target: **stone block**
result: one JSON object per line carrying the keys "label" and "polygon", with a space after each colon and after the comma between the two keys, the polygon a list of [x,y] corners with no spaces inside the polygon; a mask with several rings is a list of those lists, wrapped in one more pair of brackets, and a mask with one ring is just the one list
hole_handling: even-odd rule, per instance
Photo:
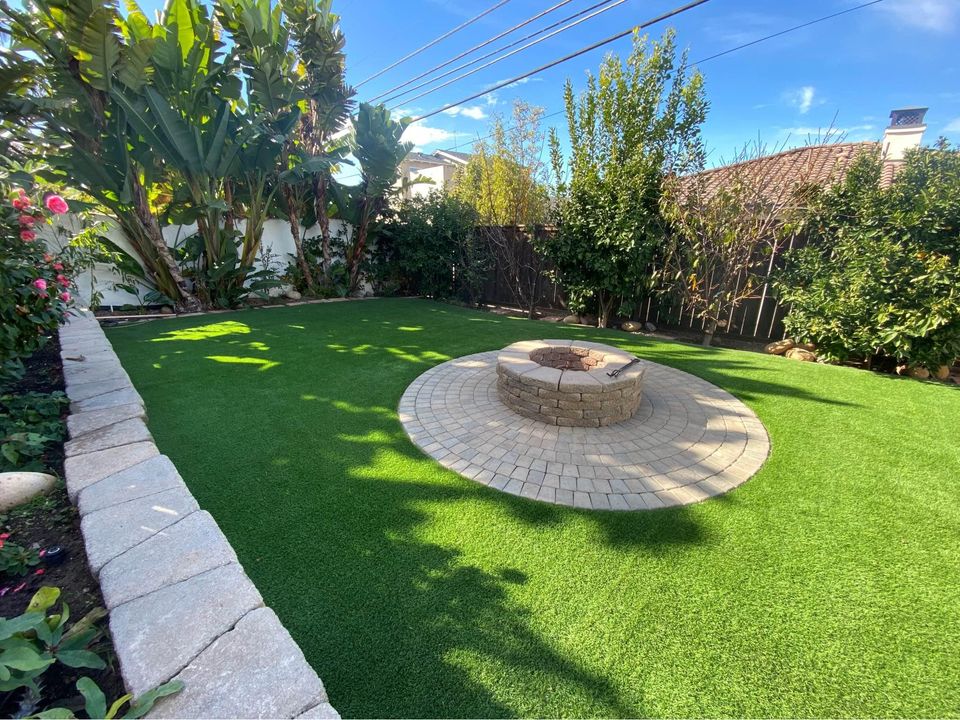
{"label": "stone block", "polygon": [[174,488],[185,488],[183,481],[174,465],[166,456],[157,455],[110,476],[81,490],[76,498],[81,515],[86,515],[108,507]]}
{"label": "stone block", "polygon": [[595,376],[598,372],[589,373],[585,371],[565,370],[558,389],[563,392],[590,393],[596,393],[601,392],[601,386],[599,381]]}
{"label": "stone block", "polygon": [[556,420],[558,426],[575,427],[599,427],[599,419],[595,418],[576,418],[558,417]]}
{"label": "stone block", "polygon": [[79,438],[67,441],[64,445],[65,457],[72,457],[98,451],[139,442],[152,441],[152,436],[143,420],[139,418],[132,418],[88,433]]}
{"label": "stone block", "polygon": [[72,414],[67,417],[67,426],[70,437],[74,439],[108,426],[127,420],[135,418],[147,419],[145,410],[140,404],[129,404],[108,408]]}
{"label": "stone block", "polygon": [[527,358],[522,358],[516,355],[508,355],[501,360],[498,356],[498,368],[508,377],[518,379],[525,373],[541,367]]}
{"label": "stone block", "polygon": [[579,410],[558,408],[542,407],[541,409],[541,413],[548,416],[562,418],[583,418],[583,411]]}
{"label": "stone block", "polygon": [[110,609],[162,588],[179,583],[189,578],[222,566],[237,562],[236,554],[214,520],[206,511],[197,511],[109,562],[102,568],[99,579],[106,607]]}
{"label": "stone block", "polygon": [[[228,632],[245,616],[263,605],[262,597],[238,564],[230,564],[148,594],[111,610],[109,624],[115,650],[127,689],[136,697],[171,679],[214,642]],[[187,714],[183,717],[201,717],[194,714]],[[241,712],[237,717],[248,717]]]}
{"label": "stone block", "polygon": [[327,700],[323,685],[272,610],[261,608],[249,613],[238,622],[235,628],[215,641],[176,676],[185,683],[184,691],[160,700],[148,716],[154,718],[275,718],[292,717]]}
{"label": "stone block", "polygon": [[198,509],[196,501],[187,490],[180,488],[166,491],[117,505],[86,515],[81,522],[89,564],[96,574],[109,561],[167,528]]}
{"label": "stone block", "polygon": [[92,397],[81,401],[71,401],[70,408],[71,412],[82,412],[113,407],[120,405],[130,404],[134,403],[144,405],[142,398],[132,386],[128,387]]}
{"label": "stone block", "polygon": [[550,390],[557,390],[563,371],[553,368],[536,365],[534,369],[524,372],[521,377],[521,382],[528,385],[533,385],[538,388],[542,388]]}
{"label": "stone block", "polygon": [[133,387],[125,372],[121,371],[117,374],[113,375],[109,378],[93,382],[87,382],[76,384],[70,384],[68,387],[68,394],[72,402],[79,402],[115,391]]}
{"label": "stone block", "polygon": [[67,489],[71,500],[75,500],[81,490],[105,478],[159,454],[160,453],[153,441],[136,443],[68,458],[65,461],[65,473]]}

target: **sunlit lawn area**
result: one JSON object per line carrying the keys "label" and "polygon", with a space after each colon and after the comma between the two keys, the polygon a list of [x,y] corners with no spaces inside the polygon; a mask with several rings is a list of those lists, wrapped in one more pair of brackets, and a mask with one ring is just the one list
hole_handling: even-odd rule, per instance
{"label": "sunlit lawn area", "polygon": [[[145,323],[111,330],[108,335],[148,406],[149,424],[161,450],[173,459],[202,507],[214,514],[250,575],[324,680],[334,706],[346,716],[943,716],[960,714],[960,397],[958,388],[736,351],[712,350],[606,331],[516,320],[418,300],[373,300],[241,312]],[[398,421],[396,407],[404,388],[425,369],[450,358],[540,336],[601,340],[708,379],[737,395],[758,413],[772,437],[773,454],[759,474],[728,496],[685,508],[639,513],[580,511],[528,501],[485,488],[444,469],[412,447]]]}

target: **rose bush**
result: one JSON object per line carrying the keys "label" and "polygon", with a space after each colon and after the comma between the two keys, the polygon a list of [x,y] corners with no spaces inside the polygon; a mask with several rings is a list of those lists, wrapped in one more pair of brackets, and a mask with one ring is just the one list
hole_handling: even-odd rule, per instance
{"label": "rose bush", "polygon": [[22,189],[4,190],[0,205],[0,386],[19,377],[23,374],[23,360],[41,347],[64,320],[72,301],[70,267],[46,251],[37,228],[50,221],[50,214],[62,214],[69,210],[67,202],[59,195],[47,193],[39,204]]}

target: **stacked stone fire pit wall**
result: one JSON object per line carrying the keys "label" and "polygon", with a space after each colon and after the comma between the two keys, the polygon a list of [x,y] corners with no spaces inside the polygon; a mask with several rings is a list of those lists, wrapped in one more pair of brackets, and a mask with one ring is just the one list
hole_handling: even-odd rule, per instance
{"label": "stacked stone fire pit wall", "polygon": [[70,439],[65,445],[65,477],[69,496],[78,506],[88,561],[99,581],[109,616],[110,631],[125,686],[135,697],[174,678],[185,682],[182,692],[161,699],[147,716],[151,718],[340,718],[329,702],[323,684],[274,612],[263,601],[213,517],[198,505],[170,459],[160,453],[147,426],[145,405],[125,372],[97,320],[87,312],[61,327],[60,338],[66,391],[71,403],[67,423]]}
{"label": "stacked stone fire pit wall", "polygon": [[603,427],[626,421],[636,413],[641,400],[644,366],[642,362],[627,367],[614,378],[610,373],[629,365],[634,358],[628,354],[609,346],[596,343],[565,340],[520,341],[503,349],[497,357],[498,393],[503,403],[522,416],[553,425],[577,427]]}

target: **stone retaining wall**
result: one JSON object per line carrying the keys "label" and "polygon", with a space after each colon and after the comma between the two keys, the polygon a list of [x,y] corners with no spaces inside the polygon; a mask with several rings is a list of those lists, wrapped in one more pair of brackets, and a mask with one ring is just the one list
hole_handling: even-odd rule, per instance
{"label": "stone retaining wall", "polygon": [[110,618],[110,630],[125,686],[136,696],[176,677],[186,683],[183,692],[159,700],[148,717],[165,718],[340,718],[327,697],[323,684],[272,610],[264,606],[263,599],[239,563],[232,548],[210,514],[200,509],[172,462],[158,451],[147,426],[145,407],[96,319],[86,312],[61,328],[60,336],[66,388],[70,403],[65,468],[68,495],[78,505],[89,564],[99,580]]}

